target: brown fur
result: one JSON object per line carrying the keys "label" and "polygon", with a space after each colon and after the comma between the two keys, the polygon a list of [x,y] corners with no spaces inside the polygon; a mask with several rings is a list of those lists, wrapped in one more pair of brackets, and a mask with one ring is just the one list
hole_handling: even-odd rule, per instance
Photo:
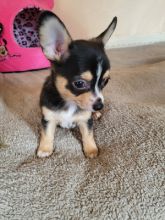
{"label": "brown fur", "polygon": [[57,124],[56,120],[54,116],[54,112],[53,112],[47,108],[46,107],[42,107],[42,113],[45,119],[46,120],[48,121],[47,128],[45,129],[42,128],[40,142],[40,144],[37,151],[38,156],[43,157],[51,155],[53,151],[53,146],[54,136],[56,125]]}
{"label": "brown fur", "polygon": [[78,123],[81,121],[83,121],[87,122],[89,118],[90,120],[91,116],[91,112],[89,111],[81,111],[81,112],[75,115],[74,120],[77,124]]}
{"label": "brown fur", "polygon": [[92,158],[96,157],[98,154],[98,149],[95,143],[93,135],[93,130],[89,130],[87,126],[87,123],[81,122],[79,124],[80,131],[82,135],[83,146],[84,152],[87,157]]}
{"label": "brown fur", "polygon": [[[45,120],[48,121],[46,129],[42,128],[41,133],[40,143],[37,151],[37,155],[40,157],[45,157],[49,156],[53,153],[53,149],[54,135],[56,127],[59,123],[60,121],[59,114],[60,113],[49,110],[47,107],[42,107],[42,113],[43,115]],[[94,157],[94,150],[90,149],[95,145],[93,137],[93,132],[88,132],[88,128],[87,124],[88,118],[89,120],[91,116],[91,112],[89,111],[82,111],[77,114],[73,115],[73,121],[75,122],[83,128],[79,130],[82,132],[82,137],[84,137],[83,145],[84,147],[84,151],[86,152],[86,156],[91,157],[91,158]],[[92,152],[92,155],[90,155],[90,152]],[[84,135],[88,134],[87,135],[87,136]]]}
{"label": "brown fur", "polygon": [[93,77],[90,71],[87,71],[81,74],[81,78],[87,81],[91,81]]}
{"label": "brown fur", "polygon": [[94,97],[92,93],[93,92],[87,92],[78,96],[76,96],[70,92],[71,91],[66,88],[67,82],[67,81],[64,77],[60,76],[57,76],[56,79],[56,86],[59,92],[63,98],[67,101],[74,101],[77,105],[83,109],[86,109],[88,106],[90,109],[92,101]]}
{"label": "brown fur", "polygon": [[110,70],[107,70],[103,76],[103,79],[111,77],[110,76]]}
{"label": "brown fur", "polygon": [[[108,81],[109,73],[110,64],[109,63],[108,58],[103,50],[106,43],[116,28],[117,21],[117,17],[115,17],[107,28],[100,35],[96,37],[94,41],[79,40],[73,41],[64,24],[56,15],[49,11],[45,11],[41,13],[39,20],[39,32],[40,44],[46,57],[50,60],[53,60],[52,65],[52,77],[48,77],[43,87],[41,95],[40,103],[44,117],[42,121],[42,126],[41,139],[37,154],[40,157],[45,157],[50,155],[53,150],[53,142],[55,129],[57,125],[59,125],[64,128],[72,128],[77,125],[79,125],[82,136],[84,151],[87,157],[93,158],[97,156],[98,152],[93,136],[93,128],[92,111],[102,110],[104,98],[101,91]],[[73,82],[73,87],[69,86],[74,76],[79,76],[81,80],[88,81],[86,85],[85,82]],[[71,66],[73,67],[72,73],[66,70]],[[102,73],[108,70],[103,77]],[[106,79],[101,83],[102,77]],[[96,114],[97,117],[100,117],[100,114]],[[55,86],[51,86],[53,82]],[[95,82],[91,79],[96,79]],[[55,78],[54,82],[51,81]],[[48,109],[54,109],[54,111]]]}

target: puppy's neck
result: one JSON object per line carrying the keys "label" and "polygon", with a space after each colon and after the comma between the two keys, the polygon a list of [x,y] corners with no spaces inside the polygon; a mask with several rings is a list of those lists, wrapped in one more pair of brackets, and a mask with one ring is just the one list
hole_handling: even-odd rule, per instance
{"label": "puppy's neck", "polygon": [[75,114],[79,109],[78,107],[74,102],[66,101],[65,108],[65,110],[71,113],[71,114]]}

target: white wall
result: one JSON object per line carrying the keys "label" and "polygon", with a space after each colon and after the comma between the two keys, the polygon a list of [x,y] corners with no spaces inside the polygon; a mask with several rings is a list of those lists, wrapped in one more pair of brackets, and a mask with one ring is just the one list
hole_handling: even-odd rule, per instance
{"label": "white wall", "polygon": [[74,39],[83,38],[88,38],[93,37],[97,35],[105,29],[115,15],[118,17],[118,25],[116,30],[112,38],[109,42],[107,46],[110,47],[118,47],[135,45],[144,44],[160,41],[165,41],[165,0],[55,0],[54,12],[63,20],[71,34]]}

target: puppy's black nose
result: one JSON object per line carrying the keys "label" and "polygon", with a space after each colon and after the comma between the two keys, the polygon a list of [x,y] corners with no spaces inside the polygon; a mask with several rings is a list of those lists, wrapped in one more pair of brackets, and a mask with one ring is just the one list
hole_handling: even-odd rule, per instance
{"label": "puppy's black nose", "polygon": [[94,102],[93,109],[96,111],[101,110],[104,106],[102,102],[101,98],[98,98],[95,103]]}

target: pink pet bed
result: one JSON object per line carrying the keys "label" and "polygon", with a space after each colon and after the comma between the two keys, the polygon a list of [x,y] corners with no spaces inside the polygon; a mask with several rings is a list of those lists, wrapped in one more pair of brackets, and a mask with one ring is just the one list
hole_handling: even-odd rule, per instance
{"label": "pink pet bed", "polygon": [[39,40],[37,30],[37,21],[40,14],[42,10],[52,10],[54,1],[52,0],[22,0],[24,1],[16,0],[6,0],[4,1],[0,1],[0,62],[0,72],[14,72],[32,70],[46,68],[50,66],[49,62],[43,54],[39,44]]}

